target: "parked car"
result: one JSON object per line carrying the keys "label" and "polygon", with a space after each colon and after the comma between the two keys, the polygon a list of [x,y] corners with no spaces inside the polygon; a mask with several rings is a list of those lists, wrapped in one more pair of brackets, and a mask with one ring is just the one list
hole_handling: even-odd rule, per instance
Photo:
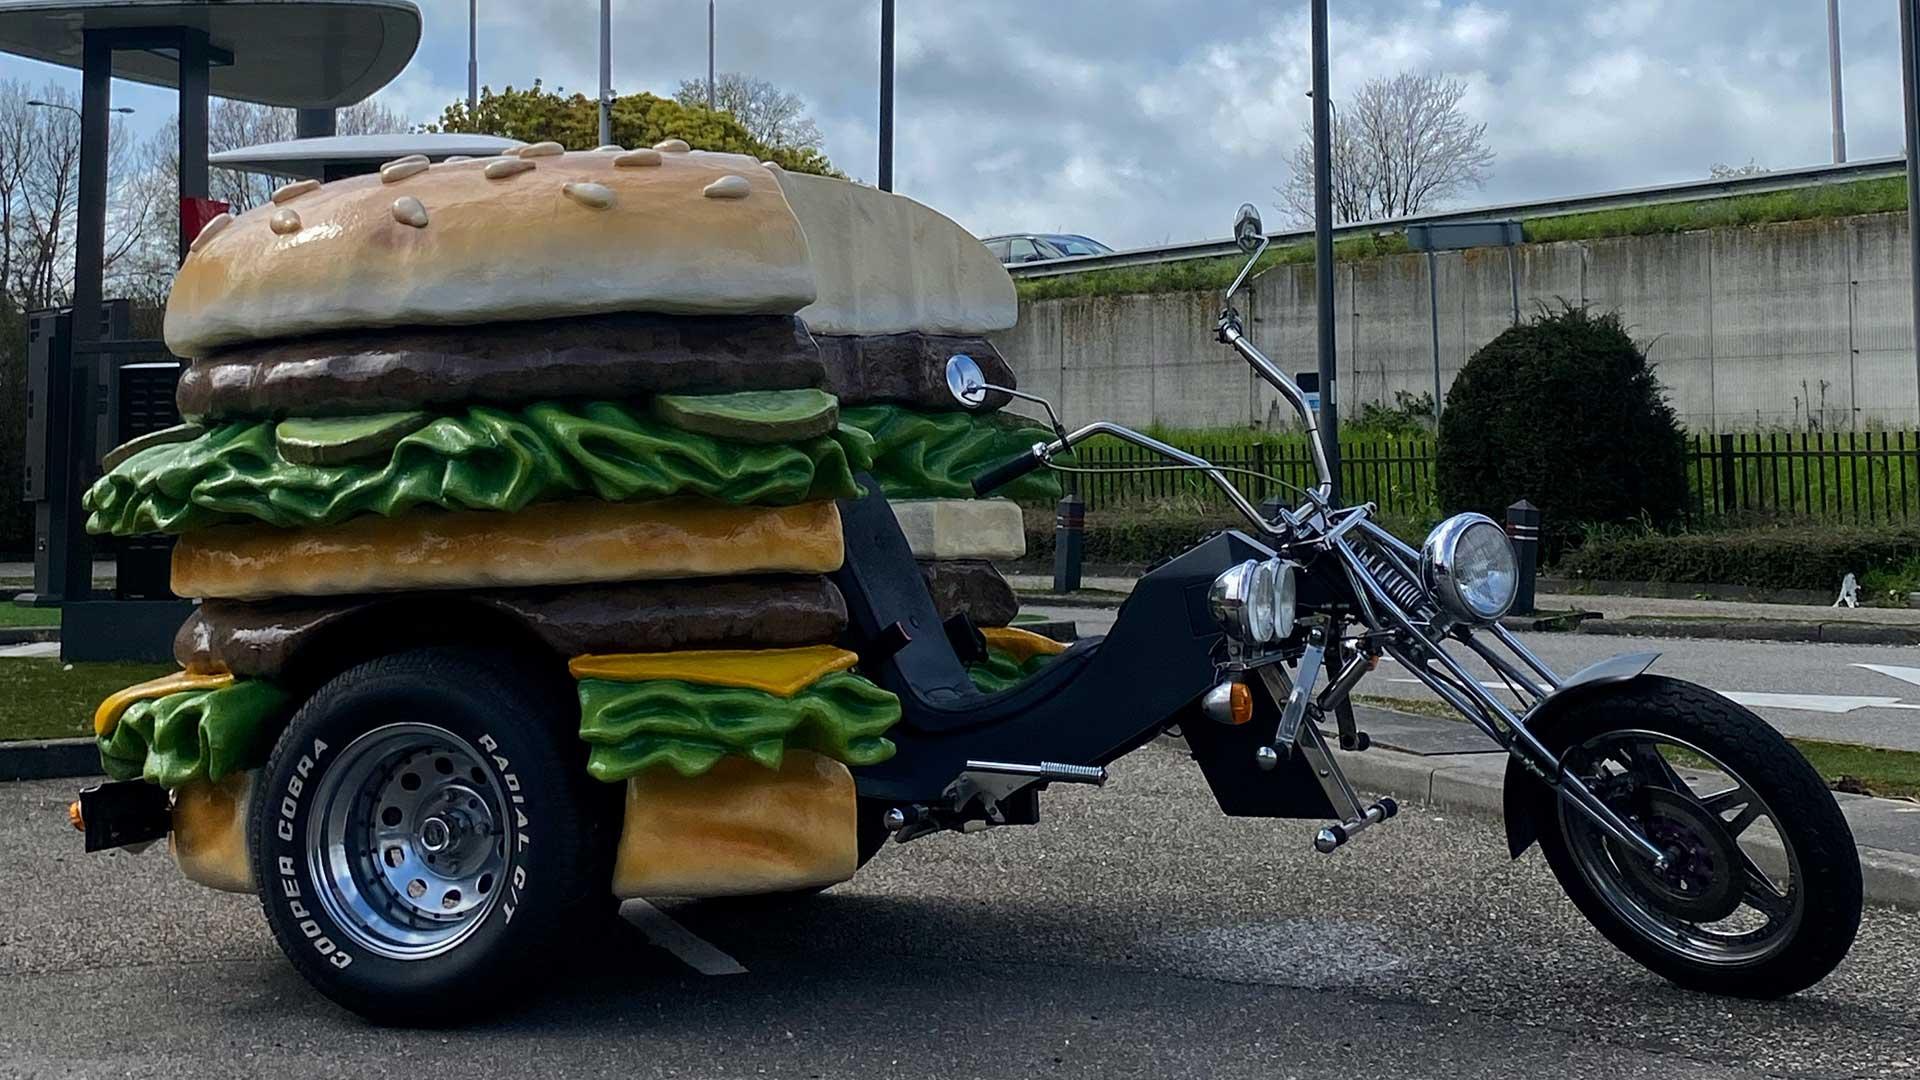
{"label": "parked car", "polygon": [[1099,242],[1078,234],[1010,234],[987,238],[982,241],[1003,265],[1007,265],[1074,256],[1110,253],[1113,249]]}

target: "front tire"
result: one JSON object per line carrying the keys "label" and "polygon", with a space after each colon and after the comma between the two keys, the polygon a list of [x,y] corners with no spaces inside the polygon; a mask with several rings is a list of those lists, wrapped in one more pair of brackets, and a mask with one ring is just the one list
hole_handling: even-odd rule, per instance
{"label": "front tire", "polygon": [[1597,697],[1548,733],[1550,747],[1613,808],[1642,828],[1674,861],[1665,873],[1627,851],[1541,784],[1532,801],[1544,854],[1568,896],[1599,931],[1620,950],[1683,988],[1749,998],[1779,998],[1818,983],[1840,963],[1851,947],[1862,914],[1862,879],[1857,850],[1846,820],[1818,773],[1780,734],[1749,710],[1703,687],[1662,677],[1644,677],[1617,692]]}
{"label": "front tire", "polygon": [[578,719],[563,677],[484,650],[435,648],[383,657],[348,670],[321,687],[289,723],[267,765],[251,810],[251,846],[265,914],[284,952],[304,976],[330,999],[378,1023],[434,1023],[471,1018],[508,1003],[532,959],[581,911],[609,889],[613,831],[605,792],[585,774],[585,746],[572,736]]}

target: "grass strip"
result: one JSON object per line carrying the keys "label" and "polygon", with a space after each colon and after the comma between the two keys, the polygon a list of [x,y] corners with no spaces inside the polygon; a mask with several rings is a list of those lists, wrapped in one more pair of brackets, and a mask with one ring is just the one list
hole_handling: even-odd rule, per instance
{"label": "grass strip", "polygon": [[[1920,753],[1812,739],[1790,737],[1788,741],[1810,762],[1831,790],[1886,798],[1920,799]],[[1354,695],[1353,704],[1466,723],[1455,710],[1440,702],[1364,695]],[[1706,761],[1682,762],[1675,762],[1704,766]]]}
{"label": "grass strip", "polygon": [[[1904,211],[1906,204],[1905,179],[1889,178],[1816,185],[1782,191],[1529,218],[1525,219],[1526,241],[1538,243],[1664,234]],[[1015,281],[1021,299],[1036,300],[1069,297],[1193,291],[1217,291],[1230,284],[1243,261],[1237,257],[1215,257]],[[1335,244],[1335,261],[1354,261],[1408,252],[1403,231],[1342,239]],[[1303,241],[1269,249],[1257,269],[1312,262],[1312,243]]]}
{"label": "grass strip", "polygon": [[92,663],[64,665],[56,659],[0,659],[0,741],[93,736],[92,717],[97,704],[115,691],[177,670],[175,666],[137,663]]}

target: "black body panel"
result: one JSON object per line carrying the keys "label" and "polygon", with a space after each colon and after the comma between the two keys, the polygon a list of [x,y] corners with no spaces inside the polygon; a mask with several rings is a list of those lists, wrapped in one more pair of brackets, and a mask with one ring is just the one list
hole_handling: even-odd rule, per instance
{"label": "black body panel", "polygon": [[[890,506],[869,478],[861,477],[870,495],[840,503],[848,559],[833,578],[846,600],[850,618],[846,647],[862,654],[861,672],[902,699],[903,721],[888,734],[900,749],[890,761],[854,770],[862,796],[903,801],[934,801],[970,759],[1105,765],[1158,735],[1216,682],[1223,637],[1206,613],[1206,590],[1222,570],[1246,560],[1269,557],[1272,551],[1237,531],[1218,534],[1141,578],[1108,636],[1081,641],[1034,677],[996,695],[976,691],[944,632]],[[1295,785],[1284,773],[1264,774],[1274,787]],[[895,626],[904,627],[911,640],[900,646]]]}

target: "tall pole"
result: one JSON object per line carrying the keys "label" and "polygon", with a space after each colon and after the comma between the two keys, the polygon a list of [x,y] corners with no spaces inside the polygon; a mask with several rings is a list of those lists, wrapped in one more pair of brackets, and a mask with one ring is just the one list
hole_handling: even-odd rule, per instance
{"label": "tall pole", "polygon": [[1339,452],[1334,292],[1331,189],[1331,137],[1327,0],[1312,0],[1312,74],[1314,146],[1313,150],[1319,387],[1320,391],[1320,435],[1331,476],[1333,499],[1339,501],[1341,468]]}
{"label": "tall pole", "polygon": [[1436,435],[1439,427],[1443,398],[1440,345],[1438,317],[1437,270],[1436,254],[1430,246],[1426,253],[1430,298],[1430,320],[1432,339],[1432,359],[1434,383],[1433,413]]}
{"label": "tall pole", "polygon": [[600,79],[599,102],[599,143],[606,146],[612,143],[611,101],[612,97],[611,26],[611,0],[601,0],[600,11]]}
{"label": "tall pole", "polygon": [[1838,164],[1847,161],[1845,131],[1841,50],[1839,32],[1839,0],[1827,0],[1830,82],[1832,149],[1833,162]]}
{"label": "tall pole", "polygon": [[61,375],[69,380],[70,410],[67,420],[66,473],[66,581],[53,584],[68,602],[87,600],[92,592],[93,546],[83,527],[87,515],[79,500],[91,482],[100,451],[93,400],[100,382],[97,374],[98,354],[83,348],[101,338],[108,175],[110,84],[113,47],[106,32],[83,31],[81,122],[73,298],[68,366]]}
{"label": "tall pole", "polygon": [[880,84],[879,109],[878,188],[885,191],[893,190],[894,43],[895,29],[895,0],[881,0]]}
{"label": "tall pole", "polygon": [[471,123],[477,108],[478,85],[477,70],[477,0],[469,0],[469,50],[468,73],[468,115]]}
{"label": "tall pole", "polygon": [[715,95],[715,4],[714,0],[709,0],[708,54],[707,106],[710,112],[714,111],[716,106]]}
{"label": "tall pole", "polygon": [[1920,396],[1920,228],[1916,228],[1915,208],[1920,206],[1920,101],[1917,97],[1917,89],[1920,85],[1920,73],[1916,73],[1916,63],[1920,61],[1920,49],[1915,40],[1915,34],[1920,31],[1915,11],[1915,0],[1899,0],[1904,111],[1908,210],[1910,290],[1912,294],[1913,319],[1912,328],[1916,349],[1916,393]]}
{"label": "tall pole", "polygon": [[[209,198],[209,81],[210,77],[209,42],[205,31],[186,29],[181,32],[178,65],[178,194],[183,208],[188,198]],[[184,263],[193,236],[188,235],[187,222],[183,214],[178,235],[178,257]],[[297,120],[305,118],[306,109],[296,115]],[[330,118],[333,111],[325,110]]]}

